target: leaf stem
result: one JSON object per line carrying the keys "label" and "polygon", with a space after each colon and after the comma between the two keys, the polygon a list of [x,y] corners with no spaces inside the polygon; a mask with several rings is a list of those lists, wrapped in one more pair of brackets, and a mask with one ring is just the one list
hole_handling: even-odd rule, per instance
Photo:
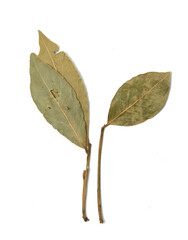
{"label": "leaf stem", "polygon": [[86,204],[87,188],[88,177],[89,171],[90,158],[91,150],[91,146],[92,146],[89,142],[88,146],[87,155],[86,170],[83,171],[83,187],[82,202],[82,212],[84,221],[89,221],[88,217],[87,219],[86,210]]}
{"label": "leaf stem", "polygon": [[101,194],[101,159],[102,147],[103,141],[104,131],[107,126],[108,125],[104,125],[101,129],[101,132],[99,144],[98,161],[98,167],[97,184],[97,195],[98,205],[98,209],[99,219],[100,223],[104,223],[102,211],[102,207]]}

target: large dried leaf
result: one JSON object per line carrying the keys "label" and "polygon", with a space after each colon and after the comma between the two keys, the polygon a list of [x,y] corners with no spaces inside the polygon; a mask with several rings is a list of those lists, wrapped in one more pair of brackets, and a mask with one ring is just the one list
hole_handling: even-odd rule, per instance
{"label": "large dried leaf", "polygon": [[39,60],[35,54],[31,54],[30,61],[30,67],[31,85],[30,85],[32,97],[38,108],[48,122],[62,134],[75,144],[81,147],[86,149],[87,143],[86,129],[86,125],[82,108],[74,90],[66,80],[60,74],[47,64],[46,64]]}
{"label": "large dried leaf", "polygon": [[108,117],[108,125],[113,124],[111,125],[129,126],[138,124],[144,122],[144,121],[153,117],[162,109],[167,99],[169,91],[170,86],[171,72],[162,73],[152,72],[147,72],[149,73],[142,74],[135,77],[128,81],[119,88],[112,101],[111,104]]}
{"label": "large dried leaf", "polygon": [[89,106],[87,94],[85,87],[80,75],[76,69],[74,65],[68,56],[63,52],[56,53],[59,49],[57,45],[51,41],[40,31],[39,32],[39,39],[40,51],[38,56],[41,61],[50,65],[51,66],[62,75],[73,88],[75,91],[77,95],[78,100],[79,100],[84,112],[85,119],[87,126],[87,131],[89,127]]}

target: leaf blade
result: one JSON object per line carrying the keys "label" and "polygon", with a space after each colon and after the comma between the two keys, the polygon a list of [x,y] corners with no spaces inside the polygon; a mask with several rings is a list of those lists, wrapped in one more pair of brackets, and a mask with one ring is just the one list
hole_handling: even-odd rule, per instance
{"label": "leaf blade", "polygon": [[77,95],[78,100],[79,100],[84,112],[85,119],[87,126],[87,134],[89,130],[89,103],[87,93],[85,87],[85,86],[79,73],[76,69],[73,63],[70,58],[66,55],[66,53],[61,51],[61,52],[56,53],[59,49],[57,45],[46,37],[40,30],[39,32],[39,39],[40,51],[38,56],[41,61],[50,65],[51,66],[62,75],[73,88],[75,91]]}
{"label": "leaf blade", "polygon": [[67,81],[57,72],[48,65],[40,61],[35,54],[31,54],[30,61],[30,67],[31,83],[30,88],[32,97],[38,108],[48,122],[62,134],[75,144],[85,149],[86,150],[87,143],[86,140],[86,123],[85,123],[83,111],[79,102],[73,89]]}
{"label": "leaf blade", "polygon": [[166,102],[170,87],[171,72],[162,73],[152,72],[147,73],[138,75],[125,83],[119,88],[112,101],[111,104],[108,116],[108,121],[107,125],[113,124],[111,125],[130,126],[135,125],[143,122],[153,117],[162,109]]}
{"label": "leaf blade", "polygon": [[38,55],[39,59],[40,59],[45,63],[49,64],[51,66],[57,71],[57,68],[53,58],[54,54],[59,50],[59,48],[56,44],[51,41],[39,30],[38,32],[39,34],[39,42],[40,50]]}

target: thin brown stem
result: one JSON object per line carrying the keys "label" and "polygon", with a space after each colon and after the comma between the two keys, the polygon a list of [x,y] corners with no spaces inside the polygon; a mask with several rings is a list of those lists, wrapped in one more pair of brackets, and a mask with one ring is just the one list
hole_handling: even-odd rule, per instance
{"label": "thin brown stem", "polygon": [[101,192],[101,158],[102,148],[103,138],[104,132],[106,125],[105,125],[101,128],[101,132],[99,144],[98,161],[98,167],[97,184],[97,193],[98,205],[98,209],[99,219],[100,223],[103,223],[104,222],[103,218],[102,209]]}
{"label": "thin brown stem", "polygon": [[91,145],[89,142],[88,146],[89,146],[87,151],[87,155],[86,170],[83,171],[83,187],[82,202],[82,212],[84,221],[89,221],[88,217],[87,219],[86,210],[86,204],[87,188],[88,177],[89,171],[90,158],[91,150]]}

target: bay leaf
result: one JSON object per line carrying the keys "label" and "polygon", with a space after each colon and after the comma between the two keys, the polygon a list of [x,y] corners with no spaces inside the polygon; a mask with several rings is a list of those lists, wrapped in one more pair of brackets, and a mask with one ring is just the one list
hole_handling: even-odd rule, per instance
{"label": "bay leaf", "polygon": [[149,72],[147,73],[138,75],[125,83],[119,88],[112,101],[111,104],[108,116],[108,121],[107,125],[113,124],[111,125],[129,126],[138,124],[143,122],[155,116],[164,106],[168,96],[170,87],[171,73],[169,72]]}
{"label": "bay leaf", "polygon": [[138,75],[125,83],[119,88],[112,100],[109,111],[108,116],[108,122],[101,128],[101,132],[99,144],[98,161],[97,191],[98,205],[98,211],[100,224],[104,222],[103,217],[102,211],[101,190],[101,160],[102,148],[104,132],[105,128],[110,125],[129,126],[135,125],[143,122],[155,116],[164,106],[166,102],[169,93],[171,76],[171,72],[150,72]]}
{"label": "bay leaf", "polygon": [[87,136],[85,119],[83,111],[79,101],[74,90],[68,82],[56,71],[52,67],[47,64],[43,63],[33,52],[30,57],[30,66],[31,86],[30,84],[31,94],[33,99],[38,108],[48,122],[63,135],[69,139],[70,141],[86,150],[87,142]]}
{"label": "bay leaf", "polygon": [[51,66],[62,75],[73,88],[75,90],[78,100],[79,100],[83,110],[87,127],[87,132],[88,134],[89,124],[89,104],[87,94],[85,87],[85,86],[79,73],[76,69],[73,63],[70,59],[66,54],[64,51],[58,52],[59,48],[57,45],[50,40],[40,31],[39,32],[39,39],[40,51],[38,55],[39,59],[45,63],[49,64]]}

